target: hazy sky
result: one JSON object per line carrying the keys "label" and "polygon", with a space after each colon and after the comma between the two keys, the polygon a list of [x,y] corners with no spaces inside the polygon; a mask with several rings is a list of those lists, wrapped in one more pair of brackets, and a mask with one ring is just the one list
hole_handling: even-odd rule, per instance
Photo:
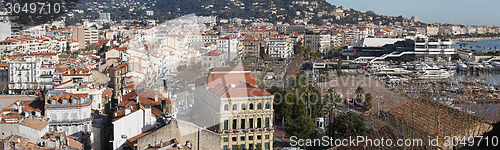
{"label": "hazy sky", "polygon": [[397,16],[401,15],[408,18],[412,16],[418,16],[420,21],[427,23],[435,23],[433,22],[475,25],[486,25],[491,26],[493,25],[500,26],[500,0],[325,0],[337,6],[343,5],[347,8],[351,8],[364,11],[370,10],[374,10],[377,14],[393,16]]}

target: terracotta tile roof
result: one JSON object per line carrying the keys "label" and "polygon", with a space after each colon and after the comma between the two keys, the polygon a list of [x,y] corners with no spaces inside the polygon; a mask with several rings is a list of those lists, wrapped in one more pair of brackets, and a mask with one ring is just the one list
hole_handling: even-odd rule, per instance
{"label": "terracotta tile roof", "polygon": [[[83,93],[75,94],[63,92],[62,94],[54,95],[50,97],[45,105],[45,107],[59,107],[78,106],[87,106],[91,104],[93,102],[89,99],[86,99],[84,103],[80,103],[80,100],[83,98],[87,98],[89,94],[87,93]],[[76,104],[71,103],[71,99],[78,99],[78,103]],[[68,104],[64,105],[62,103],[63,98],[68,100]],[[51,100],[56,100],[57,104],[55,105],[51,105]]]}
{"label": "terracotta tile roof", "polygon": [[126,100],[128,101],[123,101],[118,104],[118,106],[121,106],[122,107],[136,105],[137,103],[136,102],[131,100]]}
{"label": "terracotta tile roof", "polygon": [[247,97],[266,96],[271,96],[273,95],[261,89],[255,87],[249,84],[243,83],[239,85],[234,87],[222,86],[224,85],[220,84],[214,87],[209,89],[212,92],[220,97],[224,98],[237,97]]}
{"label": "terracotta tile roof", "polygon": [[227,85],[230,84],[238,85],[242,83],[247,83],[252,85],[256,85],[256,83],[255,76],[251,73],[228,73],[226,74],[211,74],[208,78],[208,87],[211,87],[216,85],[219,84]]}
{"label": "terracotta tile roof", "polygon": [[67,139],[68,143],[67,142],[68,147],[69,147],[77,149],[81,149],[83,145],[83,144],[74,140],[74,139],[69,138]]}
{"label": "terracotta tile roof", "polygon": [[207,53],[204,54],[204,56],[219,56],[225,53],[219,50],[214,50],[212,51],[211,51]]}
{"label": "terracotta tile roof", "polygon": [[149,130],[133,137],[127,140],[127,144],[132,145],[132,146],[136,144],[138,139],[139,139],[157,130],[159,128],[153,128]]}

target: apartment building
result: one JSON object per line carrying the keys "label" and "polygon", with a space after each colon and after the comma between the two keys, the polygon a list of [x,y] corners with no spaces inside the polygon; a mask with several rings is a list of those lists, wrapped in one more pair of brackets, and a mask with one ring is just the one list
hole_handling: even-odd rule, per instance
{"label": "apartment building", "polygon": [[293,53],[293,44],[290,40],[290,39],[284,36],[280,35],[278,35],[271,37],[267,38],[268,46],[267,53],[269,57],[274,58],[282,58],[284,59],[292,57]]}
{"label": "apartment building", "polygon": [[240,40],[239,45],[241,45],[242,48],[241,49],[238,53],[240,56],[245,57],[255,57],[259,58],[261,55],[261,41],[251,36],[247,35],[242,39],[244,40]]}
{"label": "apartment building", "polygon": [[236,58],[237,51],[238,39],[234,37],[225,36],[225,37],[220,38],[216,40],[217,49],[225,53],[226,56],[228,60],[233,60],[231,59]]}
{"label": "apartment building", "polygon": [[453,43],[452,40],[448,39],[444,40],[440,39],[436,39],[424,37],[420,37],[416,39],[415,40],[415,49],[414,49],[416,57],[451,57],[451,55],[453,55],[457,54],[457,50],[451,47]]}
{"label": "apartment building", "polygon": [[304,40],[304,44],[305,46],[310,48],[313,52],[326,52],[330,50],[331,39],[331,35],[326,33],[322,33],[318,34],[306,34]]}
{"label": "apartment building", "polygon": [[80,137],[91,134],[91,130],[92,118],[91,114],[92,112],[91,107],[92,101],[88,97],[87,93],[74,94],[68,93],[61,91],[54,91],[48,91],[45,97],[45,112],[44,116],[46,117],[49,123],[49,130],[56,132],[64,132],[70,135]]}
{"label": "apartment building", "polygon": [[226,57],[224,57],[224,52],[222,52],[218,50],[214,50],[209,52],[208,52],[201,56],[201,63],[202,67],[204,67],[208,69],[219,67],[224,67],[226,64]]}
{"label": "apartment building", "polygon": [[30,92],[32,92],[37,89],[44,89],[44,87],[41,87],[40,82],[40,74],[41,62],[31,58],[30,58],[23,61],[13,61],[9,62],[8,66],[9,74],[9,94],[27,94]]}
{"label": "apartment building", "polygon": [[261,145],[263,149],[271,149],[273,145],[274,126],[272,120],[274,116],[272,103],[274,96],[259,88],[256,85],[255,77],[247,67],[232,67],[228,68],[217,68],[211,69],[208,77],[197,80],[196,96],[197,102],[194,107],[198,108],[200,118],[204,120],[197,120],[197,124],[204,126],[212,126],[215,132],[220,133],[222,139],[220,148],[225,150],[234,149],[238,146],[242,149],[255,149],[257,145]]}

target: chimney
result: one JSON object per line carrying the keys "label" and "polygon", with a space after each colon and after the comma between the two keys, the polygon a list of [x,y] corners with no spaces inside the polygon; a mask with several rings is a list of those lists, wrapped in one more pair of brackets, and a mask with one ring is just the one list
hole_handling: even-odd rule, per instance
{"label": "chimney", "polygon": [[158,94],[155,94],[155,102],[158,102]]}
{"label": "chimney", "polygon": [[139,98],[140,98],[137,94],[136,99],[136,103],[139,103]]}

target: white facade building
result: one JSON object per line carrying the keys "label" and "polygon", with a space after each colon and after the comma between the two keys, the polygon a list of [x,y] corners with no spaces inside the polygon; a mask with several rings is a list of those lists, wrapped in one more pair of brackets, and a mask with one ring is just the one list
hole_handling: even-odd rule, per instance
{"label": "white facade building", "polygon": [[81,94],[72,94],[61,91],[49,91],[46,96],[45,109],[45,117],[48,119],[50,127],[50,131],[62,132],[63,131],[69,135],[81,137],[82,136],[91,134],[92,113],[91,108],[92,101],[88,98],[88,94],[85,93]]}
{"label": "white facade building", "polygon": [[275,58],[290,58],[293,54],[293,43],[287,37],[279,35],[271,37],[270,36],[267,40],[268,44],[268,49],[267,51],[269,56]]}
{"label": "white facade building", "polygon": [[330,34],[316,34],[314,35],[305,35],[305,46],[310,48],[313,51],[326,52],[330,50],[331,36]]}
{"label": "white facade building", "polygon": [[217,39],[216,43],[217,45],[217,49],[225,53],[227,58],[230,60],[231,60],[237,56],[237,48],[238,42],[239,42],[237,38],[232,38],[234,37],[225,36],[227,37],[224,37]]}
{"label": "white facade building", "polygon": [[126,143],[128,139],[140,134],[154,127],[156,119],[152,113],[150,108],[146,108],[141,105],[137,106],[136,104],[135,108],[126,108],[119,111],[115,112],[115,116],[112,123],[113,125],[113,149],[122,150],[122,145]]}
{"label": "white facade building", "polygon": [[449,57],[452,55],[458,54],[457,53],[456,49],[455,49],[450,46],[454,43],[450,40],[433,39],[429,38],[417,38],[415,41],[415,53],[416,57]]}

